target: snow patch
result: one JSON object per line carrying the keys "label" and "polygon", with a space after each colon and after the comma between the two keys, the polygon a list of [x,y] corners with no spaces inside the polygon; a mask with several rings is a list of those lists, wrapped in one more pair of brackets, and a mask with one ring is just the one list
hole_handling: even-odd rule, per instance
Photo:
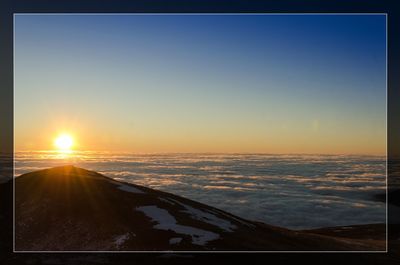
{"label": "snow patch", "polygon": [[193,218],[200,221],[205,222],[218,227],[227,232],[233,232],[233,230],[237,228],[237,226],[233,224],[228,220],[220,218],[215,215],[210,213],[211,212],[206,212],[202,210],[194,208],[186,204],[179,202],[175,200],[171,199],[172,200],[186,209],[181,212],[185,212],[187,213]]}
{"label": "snow patch", "polygon": [[118,185],[118,189],[128,192],[142,194],[146,193],[132,186],[128,186],[128,185],[123,184],[119,186]]}
{"label": "snow patch", "polygon": [[176,238],[171,238],[169,241],[170,244],[179,244],[182,240],[182,238],[178,237],[174,237]]}
{"label": "snow patch", "polygon": [[140,194],[146,194],[143,191],[135,187],[128,185],[122,183],[114,180],[108,180],[109,182],[113,184],[118,185],[118,189],[128,192]]}
{"label": "snow patch", "polygon": [[150,217],[154,221],[159,223],[153,226],[155,229],[166,230],[171,230],[179,234],[184,234],[192,236],[192,243],[198,245],[205,245],[210,241],[218,239],[219,235],[215,233],[193,227],[181,225],[177,224],[176,219],[166,210],[153,205],[149,206],[145,206],[137,207],[136,210],[143,212],[146,216]]}
{"label": "snow patch", "polygon": [[118,248],[122,246],[125,242],[127,240],[131,237],[130,236],[129,231],[128,233],[114,237],[114,243]]}

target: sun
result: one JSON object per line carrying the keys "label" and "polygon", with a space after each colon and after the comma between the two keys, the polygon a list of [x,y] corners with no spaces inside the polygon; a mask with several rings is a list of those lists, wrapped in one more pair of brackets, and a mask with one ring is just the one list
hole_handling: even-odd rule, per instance
{"label": "sun", "polygon": [[68,134],[61,134],[55,139],[54,144],[60,151],[67,151],[71,150],[71,149],[73,145],[73,138]]}

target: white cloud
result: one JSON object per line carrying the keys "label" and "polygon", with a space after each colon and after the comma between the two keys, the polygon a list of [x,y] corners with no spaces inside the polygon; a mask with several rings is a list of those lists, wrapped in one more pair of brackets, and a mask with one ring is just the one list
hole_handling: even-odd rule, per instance
{"label": "white cloud", "polygon": [[[373,194],[385,192],[385,158],[377,156],[311,155],[247,155],[175,154],[150,154],[144,155],[82,152],[72,161],[66,161],[81,167],[97,171],[113,178],[173,193],[217,207],[247,219],[259,220],[271,224],[293,228],[305,228],[368,223],[385,222],[385,203],[372,201]],[[47,153],[25,153],[17,153],[16,170],[18,174],[42,168],[50,167],[67,163],[56,159]]]}

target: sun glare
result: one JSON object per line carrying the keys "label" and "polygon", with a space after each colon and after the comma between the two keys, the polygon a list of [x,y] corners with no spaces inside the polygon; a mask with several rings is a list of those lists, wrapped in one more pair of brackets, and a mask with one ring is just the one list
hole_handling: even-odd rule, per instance
{"label": "sun glare", "polygon": [[57,148],[61,151],[67,151],[71,150],[71,149],[73,145],[73,139],[70,135],[66,134],[61,134],[55,139],[54,143]]}

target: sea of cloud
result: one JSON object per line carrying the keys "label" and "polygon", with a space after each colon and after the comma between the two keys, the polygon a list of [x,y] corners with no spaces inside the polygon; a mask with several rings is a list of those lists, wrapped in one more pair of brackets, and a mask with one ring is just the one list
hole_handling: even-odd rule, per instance
{"label": "sea of cloud", "polygon": [[385,193],[386,189],[386,158],[381,156],[329,155],[279,155],[257,154],[142,154],[95,152],[76,152],[67,156],[51,152],[17,152],[15,162],[15,175],[58,165],[71,164],[99,172],[116,179],[161,190],[183,196],[227,211],[247,219],[262,221],[269,224],[295,229],[302,229],[357,224],[384,223],[386,219],[386,204],[373,199],[375,195]]}

